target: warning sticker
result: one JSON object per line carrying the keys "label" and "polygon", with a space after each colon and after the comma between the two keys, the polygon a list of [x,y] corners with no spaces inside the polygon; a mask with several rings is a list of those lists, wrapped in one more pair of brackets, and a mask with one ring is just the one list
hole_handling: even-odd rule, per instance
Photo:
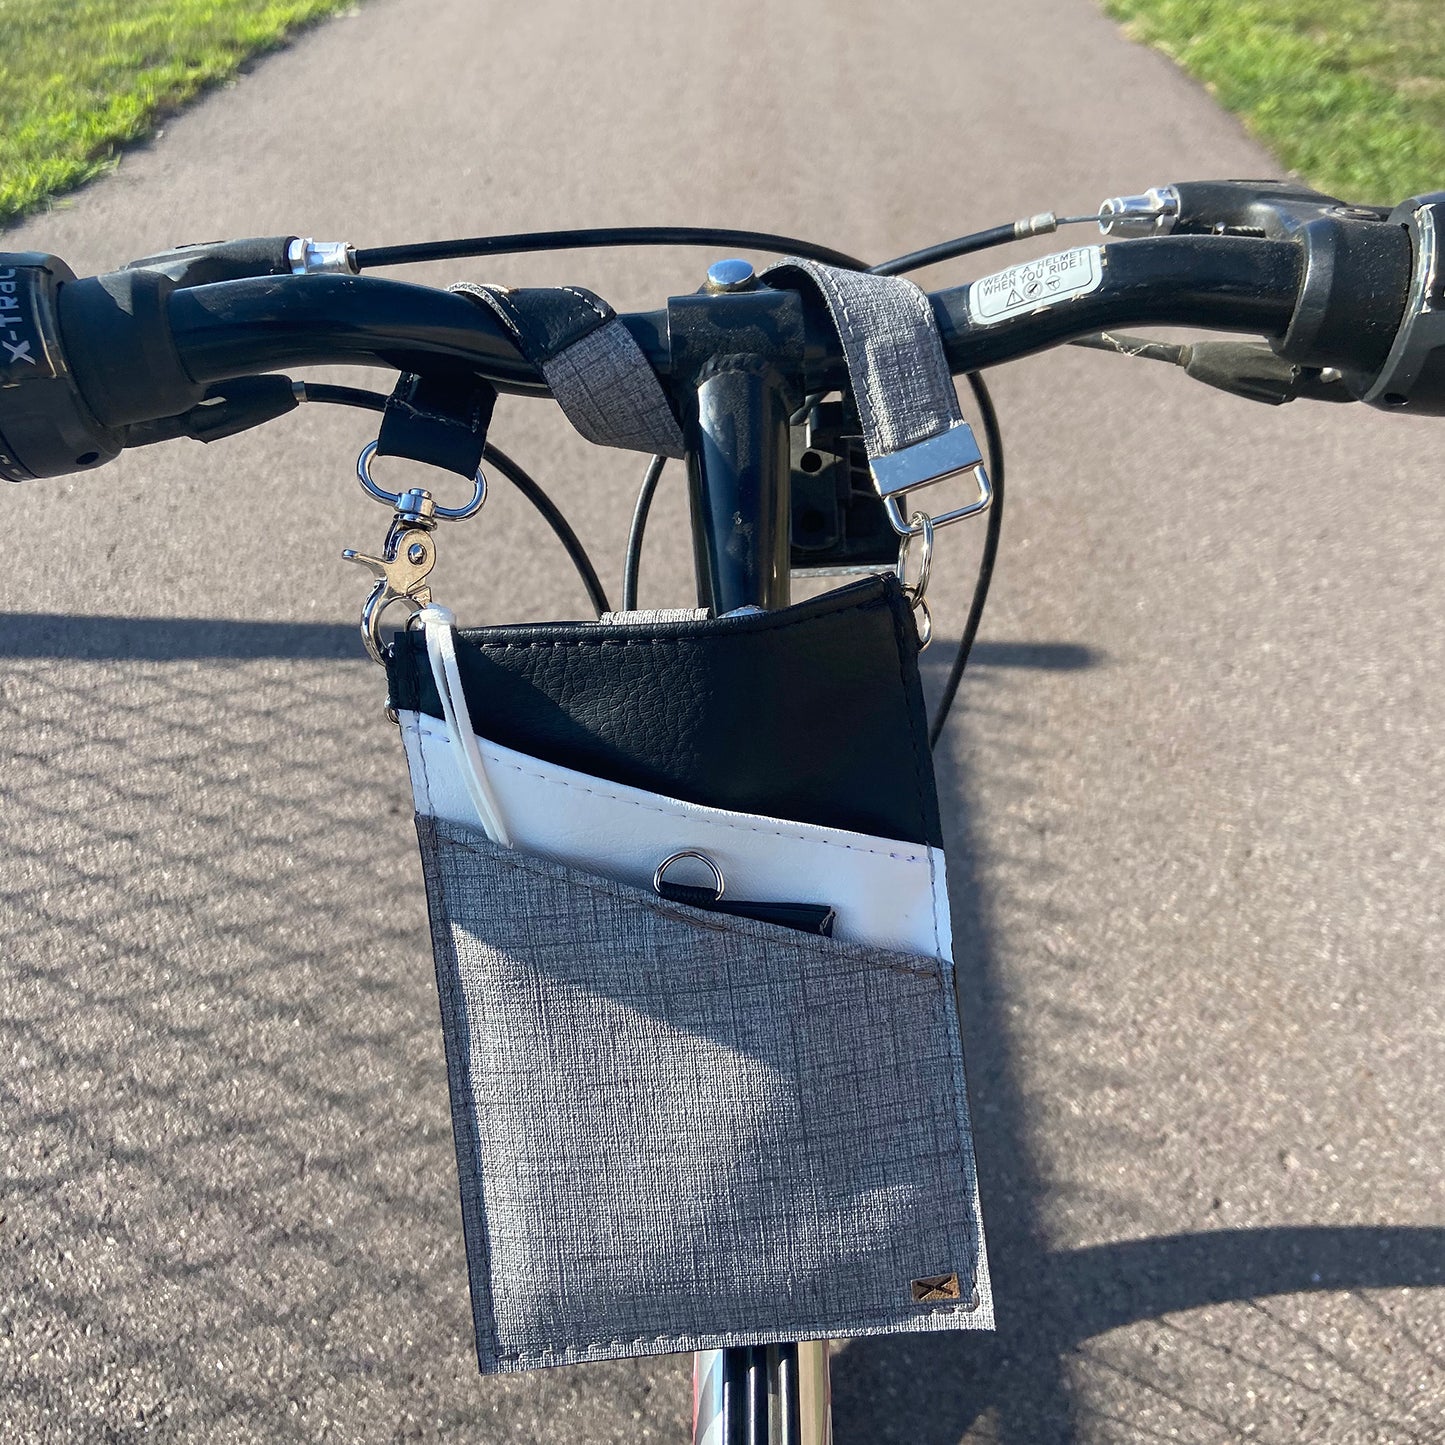
{"label": "warning sticker", "polygon": [[1102,247],[1094,246],[1073,249],[1021,264],[974,282],[969,288],[968,305],[970,318],[975,325],[989,325],[1048,306],[1057,301],[1089,293],[1101,286],[1103,272]]}

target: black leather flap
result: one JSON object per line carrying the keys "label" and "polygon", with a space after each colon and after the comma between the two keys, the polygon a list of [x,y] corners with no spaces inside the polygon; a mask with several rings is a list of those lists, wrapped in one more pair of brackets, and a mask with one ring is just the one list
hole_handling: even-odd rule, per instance
{"label": "black leather flap", "polygon": [[[601,778],[696,803],[919,843],[942,844],[911,611],[894,577],[872,578],[782,611],[699,621],[634,624],[556,623],[458,632],[458,664],[473,723],[483,736],[515,750]],[[399,632],[388,667],[392,706],[443,718],[422,635]]]}
{"label": "black leather flap", "polygon": [[527,359],[540,367],[615,316],[613,308],[595,293],[580,287],[507,289],[462,283],[451,288],[492,309],[512,333]]}

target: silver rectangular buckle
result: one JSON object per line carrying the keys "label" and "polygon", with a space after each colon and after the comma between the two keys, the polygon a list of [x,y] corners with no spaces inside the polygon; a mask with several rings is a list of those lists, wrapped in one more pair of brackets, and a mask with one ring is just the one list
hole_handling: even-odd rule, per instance
{"label": "silver rectangular buckle", "polygon": [[972,471],[978,487],[978,498],[955,509],[931,518],[935,528],[975,515],[987,509],[992,499],[992,489],[978,444],[968,423],[959,420],[942,433],[893,452],[869,458],[869,468],[876,490],[884,502],[890,523],[899,535],[908,536],[914,529],[904,515],[900,500],[911,491]]}

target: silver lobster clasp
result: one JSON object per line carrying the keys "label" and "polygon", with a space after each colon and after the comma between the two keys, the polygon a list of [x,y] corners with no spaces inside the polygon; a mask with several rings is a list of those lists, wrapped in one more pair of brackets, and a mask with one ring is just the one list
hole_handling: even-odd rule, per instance
{"label": "silver lobster clasp", "polygon": [[361,633],[368,652],[378,664],[385,661],[380,629],[384,611],[397,602],[414,614],[432,602],[432,594],[428,579],[436,560],[435,540],[426,528],[398,522],[390,529],[381,558],[373,557],[348,548],[342,552],[343,559],[366,566],[377,580],[362,610]]}

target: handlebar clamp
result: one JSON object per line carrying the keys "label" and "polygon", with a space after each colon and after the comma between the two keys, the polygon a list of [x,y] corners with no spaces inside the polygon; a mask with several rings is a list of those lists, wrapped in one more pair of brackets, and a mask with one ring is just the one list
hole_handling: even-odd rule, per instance
{"label": "handlebar clamp", "polygon": [[1413,269],[1408,297],[1399,329],[1383,366],[1372,379],[1346,376],[1358,399],[1377,407],[1426,415],[1445,415],[1445,192],[1435,192],[1407,200],[1392,213],[1388,222],[1403,227],[1411,239]]}

